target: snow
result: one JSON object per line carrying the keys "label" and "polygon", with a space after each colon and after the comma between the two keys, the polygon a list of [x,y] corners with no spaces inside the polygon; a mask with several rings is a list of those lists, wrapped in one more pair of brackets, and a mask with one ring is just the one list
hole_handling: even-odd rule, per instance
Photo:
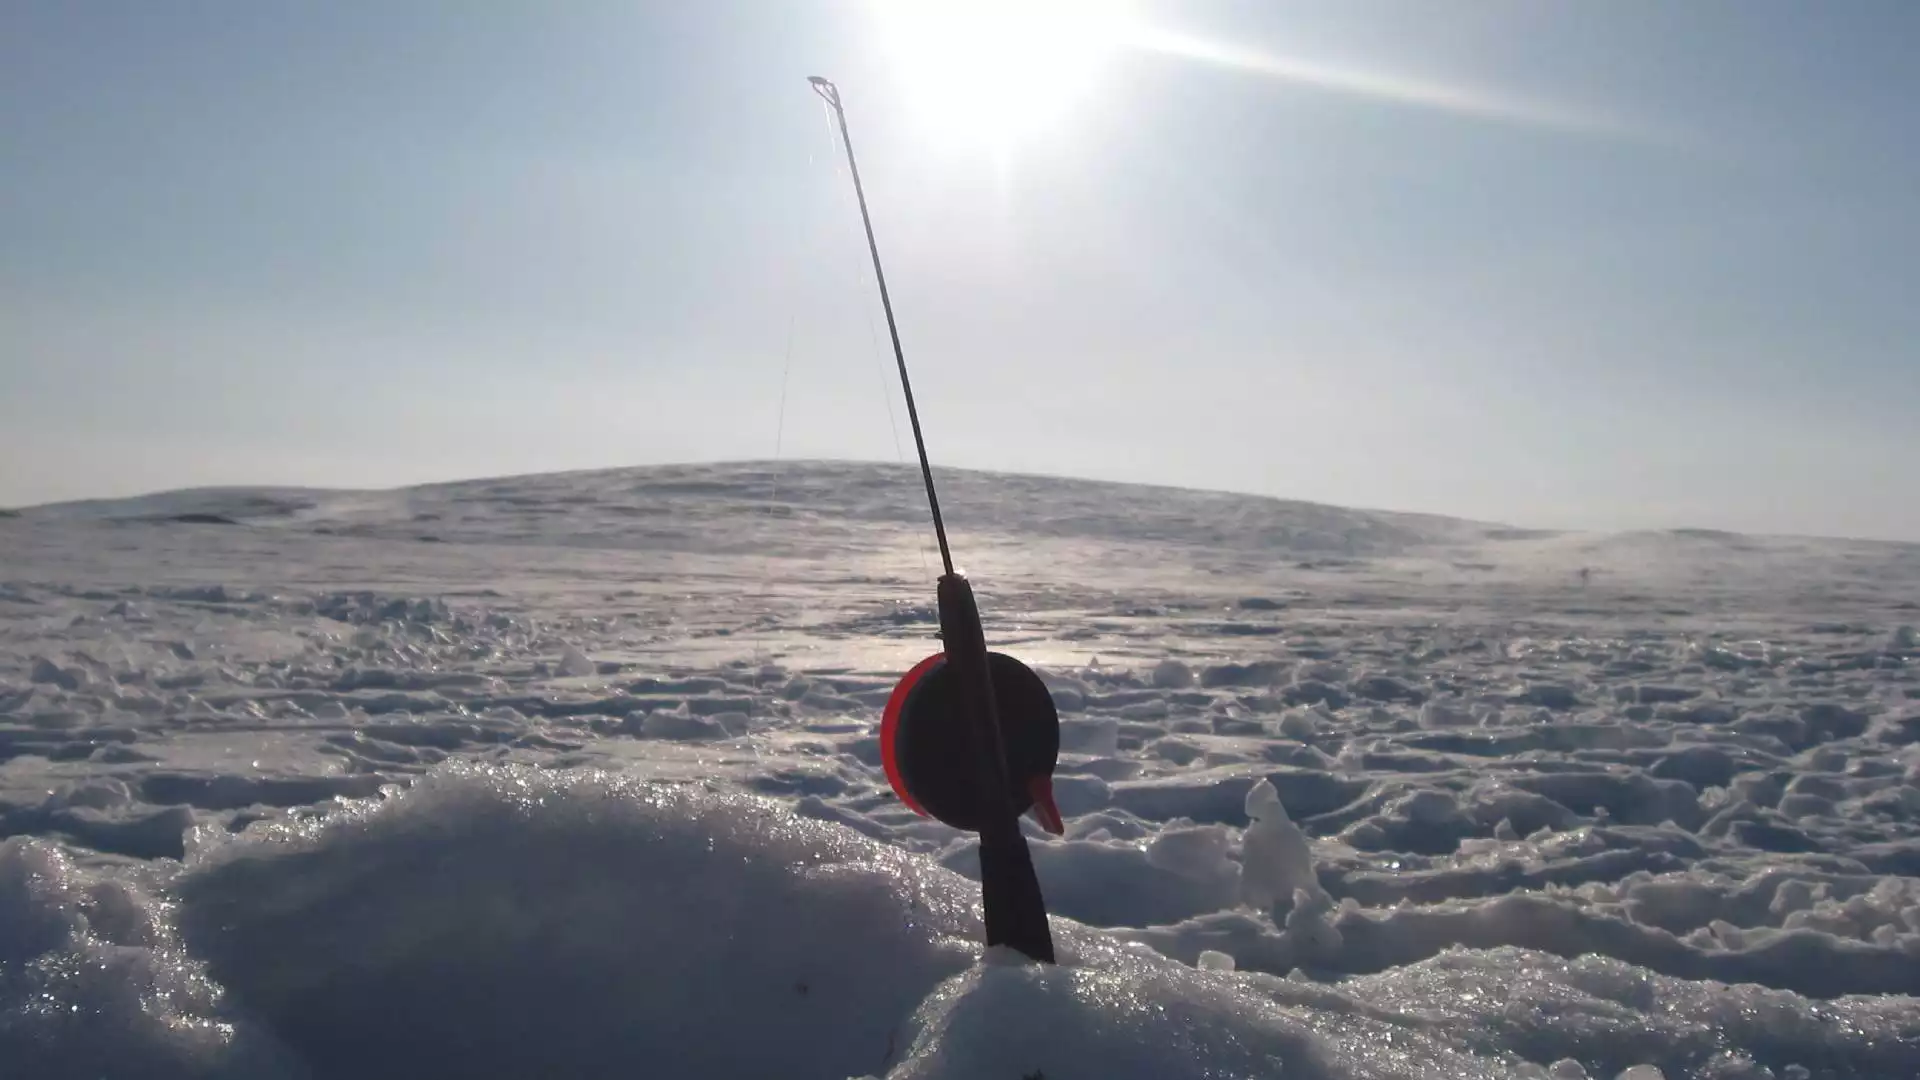
{"label": "snow", "polygon": [[1028,833],[1062,956],[1052,969],[979,948],[975,842],[898,804],[878,765],[876,718],[894,678],[938,645],[915,469],[792,462],[621,470],[364,492],[237,488],[25,510],[0,522],[0,1056],[7,1075],[204,1077],[730,1075],[845,1077],[1909,1077],[1920,1073],[1920,547],[1807,538],[1561,534],[1197,492],[941,471],[943,503],[995,645],[1036,665],[1064,713],[1057,795],[1067,834]]}
{"label": "snow", "polygon": [[1269,909],[1282,899],[1323,895],[1313,864],[1310,842],[1288,816],[1270,778],[1263,778],[1251,786],[1245,799],[1245,810],[1249,823],[1242,837],[1241,901],[1257,910]]}

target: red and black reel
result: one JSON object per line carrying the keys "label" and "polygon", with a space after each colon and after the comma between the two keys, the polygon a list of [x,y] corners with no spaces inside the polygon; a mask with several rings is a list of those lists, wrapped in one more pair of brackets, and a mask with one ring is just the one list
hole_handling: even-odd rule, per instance
{"label": "red and black reel", "polygon": [[[964,831],[980,832],[994,815],[991,791],[981,791],[973,741],[974,732],[967,714],[958,674],[944,653],[936,653],[917,664],[897,683],[884,710],[880,743],[886,775],[897,796],[912,810]],[[1036,673],[1013,656],[989,651],[987,657],[1004,754],[1005,771],[1016,815],[1032,811],[1040,826],[1057,836],[1065,830],[1053,798],[1051,778],[1059,757],[1060,731],[1058,712],[1048,689]]]}

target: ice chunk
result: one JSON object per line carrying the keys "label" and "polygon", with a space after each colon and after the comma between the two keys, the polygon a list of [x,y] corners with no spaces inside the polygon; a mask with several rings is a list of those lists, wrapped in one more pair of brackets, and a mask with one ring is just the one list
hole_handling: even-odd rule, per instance
{"label": "ice chunk", "polygon": [[1418,713],[1418,722],[1422,728],[1431,729],[1472,725],[1474,718],[1472,713],[1455,702],[1434,697],[1422,704]]}
{"label": "ice chunk", "polygon": [[1194,672],[1185,664],[1175,659],[1166,659],[1157,664],[1151,674],[1151,682],[1153,686],[1163,689],[1184,689],[1192,685],[1195,679]]}
{"label": "ice chunk", "polygon": [[1148,845],[1147,856],[1149,864],[1189,878],[1202,881],[1239,878],[1239,867],[1227,858],[1229,843],[1228,830],[1222,825],[1166,829]]}
{"label": "ice chunk", "polygon": [[[1051,913],[1094,926],[1140,926],[1170,923],[1232,907],[1238,894],[1238,867],[1222,858],[1220,863],[1206,864],[1203,842],[1176,841],[1163,848],[1157,859],[1150,845],[1110,844],[1082,838],[1032,845],[1031,856]],[[977,844],[970,840],[943,856],[943,864],[972,878],[980,876]]]}
{"label": "ice chunk", "polygon": [[1317,709],[1289,709],[1283,714],[1279,723],[1280,732],[1287,737],[1302,740],[1311,740],[1319,736],[1323,713]]}
{"label": "ice chunk", "polygon": [[715,719],[693,714],[684,703],[672,710],[659,710],[646,714],[638,725],[638,732],[642,737],[686,741],[691,741],[724,738],[728,733],[725,727]]}
{"label": "ice chunk", "polygon": [[1271,781],[1264,778],[1251,786],[1245,798],[1245,810],[1251,821],[1243,836],[1241,895],[1243,902],[1257,909],[1271,909],[1281,898],[1292,898],[1298,890],[1314,896],[1323,893],[1315,872],[1309,841],[1289,817]]}
{"label": "ice chunk", "polygon": [[1293,892],[1293,905],[1285,918],[1285,930],[1297,960],[1322,963],[1336,959],[1345,942],[1332,917],[1336,909],[1330,898],[1318,889],[1299,888]]}
{"label": "ice chunk", "polygon": [[33,662],[29,676],[31,683],[54,686],[69,691],[78,691],[88,682],[85,670],[78,666],[66,668],[45,657],[37,657]]}
{"label": "ice chunk", "polygon": [[1067,753],[1084,754],[1102,757],[1115,757],[1119,752],[1119,724],[1115,719],[1063,720],[1061,724],[1061,750]]}
{"label": "ice chunk", "polygon": [[1216,950],[1206,949],[1200,953],[1197,965],[1201,970],[1229,972],[1235,970],[1235,960],[1230,954]]}
{"label": "ice chunk", "polygon": [[591,676],[597,673],[597,665],[577,646],[568,644],[563,651],[559,669],[562,675],[573,677]]}

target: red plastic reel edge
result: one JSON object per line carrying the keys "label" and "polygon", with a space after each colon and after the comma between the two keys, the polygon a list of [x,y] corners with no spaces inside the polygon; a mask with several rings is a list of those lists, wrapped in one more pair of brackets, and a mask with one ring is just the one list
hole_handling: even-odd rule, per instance
{"label": "red plastic reel edge", "polygon": [[896,742],[899,720],[906,700],[915,685],[930,671],[946,660],[945,653],[941,652],[926,657],[902,677],[892,692],[884,710],[880,738],[880,748],[885,772],[891,787],[902,802],[920,816],[931,817],[907,789],[896,760]]}

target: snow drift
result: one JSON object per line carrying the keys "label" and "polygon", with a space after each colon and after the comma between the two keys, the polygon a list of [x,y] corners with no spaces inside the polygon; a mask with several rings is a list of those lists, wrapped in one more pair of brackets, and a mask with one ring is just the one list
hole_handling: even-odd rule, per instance
{"label": "snow drift", "polygon": [[1093,929],[1058,920],[1063,963],[1050,969],[979,951],[975,886],[925,859],[733,789],[639,781],[599,771],[447,764],[406,788],[231,834],[215,826],[196,831],[181,869],[141,880],[79,864],[44,841],[16,837],[0,847],[0,1052],[23,1075],[404,1077],[613,1076],[951,1077],[1500,1076],[1571,1055],[1682,1070],[1710,1060],[1795,1063],[1857,1075],[1890,1075],[1910,1062],[1917,1030],[1911,1011],[1879,998],[1819,1002],[1756,988],[1716,994],[1600,959],[1577,962],[1509,950],[1489,955],[1454,953],[1392,973],[1332,986],[1241,971],[1199,970]]}

